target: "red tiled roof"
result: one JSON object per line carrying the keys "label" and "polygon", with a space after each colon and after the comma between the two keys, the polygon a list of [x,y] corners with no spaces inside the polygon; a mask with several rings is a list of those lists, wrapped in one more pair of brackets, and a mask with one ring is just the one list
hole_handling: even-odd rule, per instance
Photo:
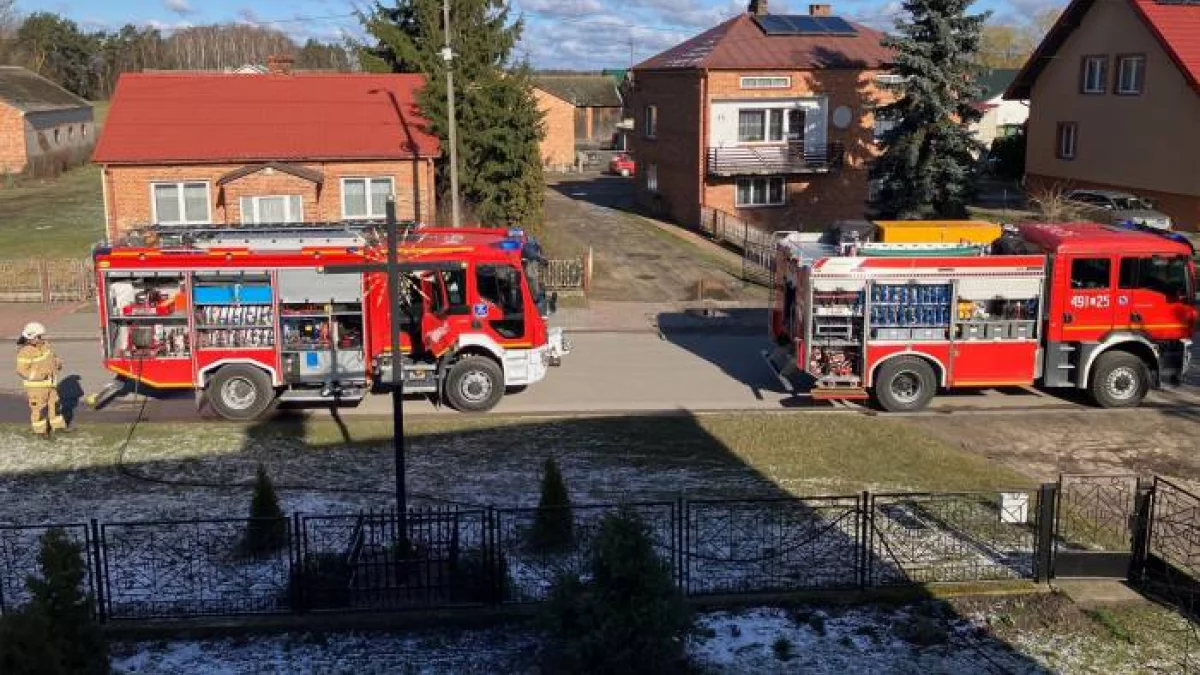
{"label": "red tiled roof", "polygon": [[[1200,93],[1200,4],[1164,3],[1157,0],[1127,0],[1179,69],[1192,88]],[[1028,100],[1034,82],[1043,70],[1055,57],[1058,50],[1079,24],[1096,0],[1071,0],[1006,92],[1005,99]]]}
{"label": "red tiled roof", "polygon": [[248,161],[404,159],[416,156],[430,157],[439,155],[439,140],[428,131],[428,122],[416,111],[415,96],[425,82],[421,75],[371,74],[297,73],[286,75],[261,75],[159,72],[122,75],[116,88],[112,106],[93,158],[96,163],[180,163]]}
{"label": "red tiled roof", "polygon": [[1131,0],[1146,21],[1151,30],[1170,55],[1194,89],[1200,92],[1200,4],[1164,4],[1150,0]]}
{"label": "red tiled roof", "polygon": [[882,68],[893,64],[894,53],[881,44],[882,33],[858,24],[852,24],[857,33],[853,36],[815,35],[767,35],[748,14],[744,13],[635,66],[635,70],[703,69],[791,69],[850,68]]}

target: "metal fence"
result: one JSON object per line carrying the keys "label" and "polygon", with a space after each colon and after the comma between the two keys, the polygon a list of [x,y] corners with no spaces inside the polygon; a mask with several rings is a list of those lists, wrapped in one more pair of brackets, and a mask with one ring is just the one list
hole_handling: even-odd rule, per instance
{"label": "metal fence", "polygon": [[733,248],[742,254],[742,279],[765,285],[771,284],[771,274],[776,244],[776,236],[771,232],[763,230],[724,211],[708,207],[702,207],[699,230],[717,242]]}
{"label": "metal fence", "polygon": [[89,300],[95,298],[96,288],[92,260],[88,259],[40,259],[0,260],[0,302],[69,302]]}

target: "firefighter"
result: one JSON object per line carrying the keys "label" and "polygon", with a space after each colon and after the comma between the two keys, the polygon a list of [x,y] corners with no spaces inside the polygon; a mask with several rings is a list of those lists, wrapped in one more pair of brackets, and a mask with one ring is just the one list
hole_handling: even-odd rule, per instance
{"label": "firefighter", "polygon": [[57,388],[57,375],[63,364],[45,340],[45,327],[36,321],[25,326],[18,342],[17,373],[21,378],[30,405],[32,429],[35,435],[49,438],[51,430],[64,433],[68,427],[61,413]]}

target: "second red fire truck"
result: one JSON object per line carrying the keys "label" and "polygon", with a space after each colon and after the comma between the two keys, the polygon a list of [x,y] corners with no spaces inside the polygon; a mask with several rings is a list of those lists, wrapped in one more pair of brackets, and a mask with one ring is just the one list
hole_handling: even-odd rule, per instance
{"label": "second red fire truck", "polygon": [[1195,304],[1195,268],[1190,247],[1172,238],[1097,224],[1032,224],[1020,226],[983,251],[950,254],[934,245],[857,248],[855,243],[820,243],[798,234],[782,236],[777,247],[770,325],[772,337],[780,346],[772,360],[778,366],[781,353],[790,367],[811,378],[814,399],[874,399],[886,411],[911,411],[923,408],[939,390],[1033,385],[1086,390],[1100,407],[1138,406],[1150,388],[1179,382],[1187,370],[1197,315]]}
{"label": "second red fire truck", "polygon": [[[309,226],[251,229],[225,228],[153,231],[147,239],[96,249],[95,256],[106,367],[119,376],[155,388],[196,389],[224,419],[243,420],[260,417],[275,400],[309,403],[360,401],[370,389],[388,384],[398,359],[405,393],[431,394],[462,411],[483,412],[495,406],[506,391],[538,383],[569,349],[561,330],[546,325],[554,303],[537,283],[538,254],[521,231],[411,228],[401,239],[398,256],[408,267],[397,306],[389,306],[385,273],[332,274],[336,267],[376,263],[386,259],[386,249],[373,229]],[[400,359],[390,340],[391,312],[401,313]]]}

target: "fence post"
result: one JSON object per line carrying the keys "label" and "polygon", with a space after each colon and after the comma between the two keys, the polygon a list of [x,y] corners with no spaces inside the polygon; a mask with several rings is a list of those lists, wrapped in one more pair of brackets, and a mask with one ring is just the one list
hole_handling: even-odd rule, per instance
{"label": "fence post", "polygon": [[104,623],[107,618],[105,607],[105,582],[104,569],[102,562],[100,528],[97,520],[93,518],[90,522],[90,539],[89,554],[93,571],[93,580],[95,591],[96,615],[98,623]]}
{"label": "fence post", "polygon": [[505,591],[505,564],[501,542],[502,537],[500,516],[494,506],[488,506],[485,516],[487,535],[484,540],[491,543],[487,546],[490,555],[484,557],[490,560],[489,568],[491,577],[492,603],[498,606],[503,604]]}
{"label": "fence post", "polygon": [[42,301],[44,303],[49,303],[51,300],[51,292],[48,262],[44,259],[39,259],[37,263]]}
{"label": "fence post", "polygon": [[1154,499],[1156,492],[1156,483],[1146,484],[1139,478],[1137,492],[1135,496],[1134,509],[1131,517],[1133,521],[1130,528],[1132,539],[1129,577],[1130,581],[1140,581],[1144,579],[1149,553]]}
{"label": "fence post", "polygon": [[1053,560],[1054,538],[1057,522],[1057,502],[1059,494],[1059,483],[1043,483],[1039,490],[1035,546],[1035,567],[1034,572],[1035,582],[1046,583],[1053,577]]}
{"label": "fence post", "polygon": [[593,248],[589,245],[584,265],[584,277],[583,282],[584,292],[589,293],[592,281],[594,260],[593,253]]}
{"label": "fence post", "polygon": [[859,585],[861,589],[867,589],[871,584],[870,563],[872,552],[872,545],[873,527],[871,522],[874,514],[874,510],[869,491],[864,490],[858,498],[859,519],[857,532],[859,555]]}

